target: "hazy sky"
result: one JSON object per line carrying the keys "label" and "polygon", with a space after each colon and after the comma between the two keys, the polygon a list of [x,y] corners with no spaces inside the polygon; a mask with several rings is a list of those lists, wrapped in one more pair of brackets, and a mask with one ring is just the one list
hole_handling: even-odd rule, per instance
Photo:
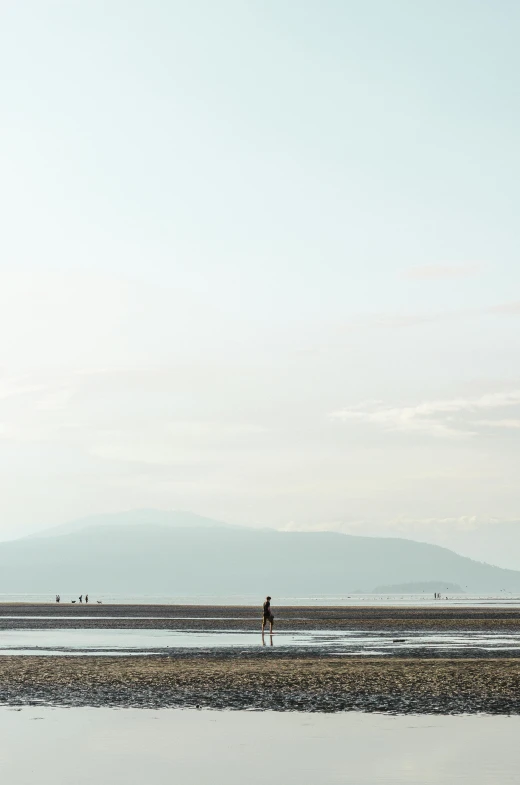
{"label": "hazy sky", "polygon": [[234,522],[297,528],[327,526],[369,532],[382,527],[431,527],[520,518],[520,279],[518,223],[520,187],[520,4],[506,0],[355,0],[192,0],[2,0],[0,7],[0,469],[0,536],[10,536],[87,514],[141,507],[188,509]]}

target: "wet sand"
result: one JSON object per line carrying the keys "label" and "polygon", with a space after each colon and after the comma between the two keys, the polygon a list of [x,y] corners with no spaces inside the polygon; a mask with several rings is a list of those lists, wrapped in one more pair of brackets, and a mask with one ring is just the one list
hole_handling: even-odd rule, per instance
{"label": "wet sand", "polygon": [[[46,604],[0,603],[0,629],[53,629],[57,628],[126,629],[242,630],[258,630],[261,622],[261,612],[259,608],[248,606],[140,605],[50,603]],[[288,632],[305,629],[320,630],[422,630],[440,631],[487,630],[508,631],[520,630],[520,608],[447,607],[366,606],[362,607],[284,606],[275,609],[276,627]]]}
{"label": "wet sand", "polygon": [[275,658],[269,655],[241,658],[220,652],[206,653],[192,657],[137,656],[131,657],[0,657],[0,703],[13,706],[28,705],[158,708],[197,707],[201,708],[323,712],[356,710],[400,713],[467,713],[520,714],[520,659],[426,659],[310,657]]}
{"label": "wet sand", "polygon": [[[319,645],[303,651],[277,648],[275,643],[248,649],[176,649],[132,656],[0,656],[0,703],[13,706],[28,705],[164,708],[188,707],[321,712],[356,710],[398,713],[467,713],[520,714],[520,654],[483,652],[477,657],[461,653],[435,656],[422,649],[400,652],[385,656],[335,656]],[[25,628],[36,630],[72,628],[120,629],[259,630],[259,609],[249,607],[88,605],[19,605],[0,605],[0,630]],[[374,630],[398,633],[403,630],[512,632],[520,629],[520,609],[382,607],[284,607],[276,610],[276,628],[285,631],[303,629],[324,630]]]}

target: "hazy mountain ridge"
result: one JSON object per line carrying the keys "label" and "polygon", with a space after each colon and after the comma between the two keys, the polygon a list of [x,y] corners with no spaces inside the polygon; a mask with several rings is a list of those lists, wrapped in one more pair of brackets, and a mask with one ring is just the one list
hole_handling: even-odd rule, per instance
{"label": "hazy mountain ridge", "polygon": [[209,528],[221,527],[228,528],[241,528],[236,525],[213,519],[186,511],[169,510],[139,509],[122,512],[91,515],[66,523],[51,527],[29,535],[28,538],[56,536],[78,532],[82,530],[108,526],[121,526],[134,525]]}
{"label": "hazy mountain ridge", "polygon": [[[485,560],[489,563],[498,564],[507,569],[520,569],[520,521],[505,521],[492,523],[465,530],[456,529],[442,543],[440,539],[436,542],[457,552],[476,560]],[[432,538],[425,538],[424,541],[435,542]]]}
{"label": "hazy mountain ridge", "polygon": [[402,539],[365,537],[327,532],[284,532],[215,525],[205,526],[176,526],[119,522],[113,525],[91,525],[62,534],[0,543],[0,592],[110,592],[140,594],[273,594],[289,596],[346,593],[357,590],[371,591],[375,586],[431,582],[441,585],[458,584],[465,592],[520,591],[520,572],[503,569],[468,559],[442,547]]}
{"label": "hazy mountain ridge", "polygon": [[[346,530],[342,533],[354,536],[367,536],[378,539],[385,538],[403,539],[443,547],[476,561],[480,561],[507,569],[520,570],[520,521],[497,522],[477,525],[470,528],[462,528],[454,524],[449,531],[443,526],[435,532],[430,532],[417,525],[411,525],[408,530],[399,531],[389,526],[361,533]],[[29,534],[29,538],[40,538],[61,535],[99,526],[128,525],[160,525],[172,527],[213,528],[229,528],[236,529],[245,527],[185,511],[171,510],[140,509],[116,513],[92,515]]]}

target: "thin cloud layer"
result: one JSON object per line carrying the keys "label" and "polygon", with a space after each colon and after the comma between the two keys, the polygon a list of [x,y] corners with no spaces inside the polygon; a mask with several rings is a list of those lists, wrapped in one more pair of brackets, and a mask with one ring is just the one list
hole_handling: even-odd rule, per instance
{"label": "thin cloud layer", "polygon": [[481,420],[477,421],[477,425],[490,428],[514,429],[520,429],[520,419],[498,419],[494,420]]}
{"label": "thin cloud layer", "polygon": [[493,306],[488,309],[490,313],[498,314],[511,315],[520,315],[520,301],[505,303]]}
{"label": "thin cloud layer", "polygon": [[459,266],[453,265],[432,265],[420,266],[409,268],[403,272],[402,277],[410,280],[425,281],[451,279],[457,279],[471,277],[477,274],[479,268],[475,265],[463,265]]}
{"label": "thin cloud layer", "polygon": [[[472,414],[485,410],[500,410],[506,407],[520,406],[520,389],[503,392],[489,393],[473,399],[461,398],[427,401],[414,406],[396,407],[389,407],[379,403],[369,402],[346,408],[332,413],[331,418],[346,422],[350,421],[373,424],[387,431],[419,432],[442,437],[458,438],[476,435],[475,427],[483,422],[473,420]],[[485,425],[496,424],[500,427],[516,427],[517,420],[502,420],[486,420]]]}

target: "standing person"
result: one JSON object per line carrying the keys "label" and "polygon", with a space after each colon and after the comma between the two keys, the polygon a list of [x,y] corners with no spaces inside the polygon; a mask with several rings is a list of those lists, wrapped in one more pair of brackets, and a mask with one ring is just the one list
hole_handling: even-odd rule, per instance
{"label": "standing person", "polygon": [[271,610],[271,603],[270,605],[271,597],[267,596],[265,601],[263,604],[263,610],[262,633],[263,636],[266,623],[269,623],[270,627],[270,634],[272,635],[273,632],[274,616]]}
{"label": "standing person", "polygon": [[80,595],[79,598],[79,602],[82,603],[83,601],[83,595]]}
{"label": "standing person", "polygon": [[85,599],[86,604],[88,604],[88,594],[86,594]]}

